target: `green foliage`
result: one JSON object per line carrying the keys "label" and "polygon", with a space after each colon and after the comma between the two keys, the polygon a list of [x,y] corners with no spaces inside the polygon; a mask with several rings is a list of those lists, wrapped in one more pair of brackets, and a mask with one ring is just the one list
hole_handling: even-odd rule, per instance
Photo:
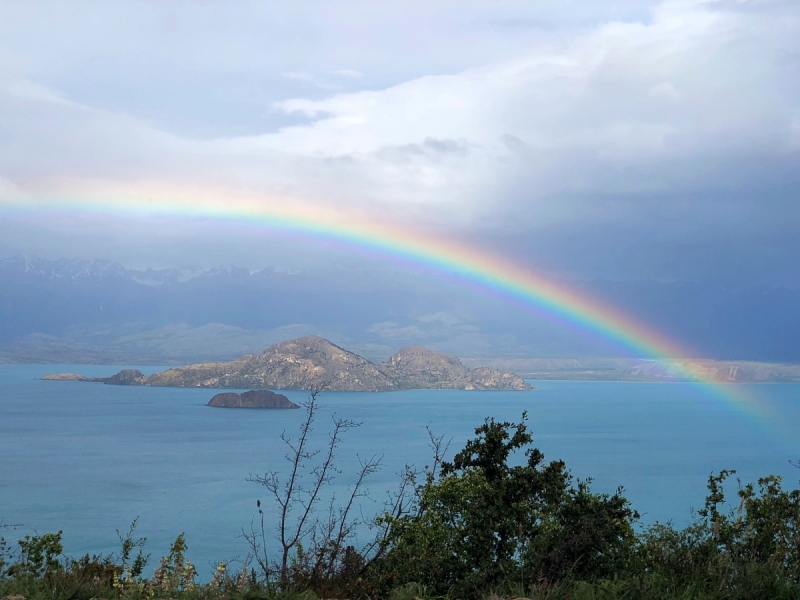
{"label": "green foliage", "polygon": [[63,551],[63,546],[61,542],[62,532],[48,533],[41,536],[34,536],[26,535],[23,539],[18,541],[20,552],[20,559],[8,569],[8,575],[17,578],[27,577],[34,579],[43,577],[63,570],[63,565],[59,559]]}
{"label": "green foliage", "polygon": [[301,544],[298,544],[295,554],[291,560],[288,578],[292,588],[313,590],[317,595],[324,598],[360,595],[364,590],[363,581],[361,577],[365,570],[366,562],[363,556],[352,546],[347,545],[342,552],[337,548],[331,548],[327,545],[320,546],[313,555],[308,555]]}
{"label": "green foliage", "polygon": [[185,553],[188,548],[182,532],[176,539],[171,546],[169,555],[162,558],[159,566],[155,571],[153,578],[148,584],[148,588],[152,589],[155,594],[168,594],[179,591],[194,591],[198,585],[195,583],[196,573],[195,567],[185,557]]}
{"label": "green foliage", "polygon": [[[61,532],[23,538],[15,551],[0,537],[0,598],[20,596],[27,600],[89,600],[107,597],[120,600],[311,600],[338,597],[404,600],[447,598],[529,598],[533,600],[747,600],[800,599],[800,490],[784,490],[781,477],[767,476],[752,484],[738,484],[733,508],[726,502],[734,471],[709,475],[707,499],[689,526],[679,530],[669,523],[646,527],[637,535],[632,528],[638,517],[619,489],[613,494],[592,493],[589,481],[574,480],[562,461],[547,462],[533,444],[523,416],[521,423],[486,421],[451,462],[442,462],[440,439],[433,438],[436,459],[421,481],[418,473],[408,469],[400,494],[377,524],[381,531],[370,553],[361,553],[346,543],[352,536],[345,517],[358,494],[352,493],[345,509],[313,524],[307,550],[300,539],[292,543],[285,577],[275,582],[259,576],[248,560],[237,572],[229,573],[227,563],[219,563],[210,584],[197,584],[195,567],[186,559],[187,546],[183,533],[177,537],[149,580],[142,574],[148,558],[143,552],[145,539],[135,537],[136,519],[125,536],[118,533],[122,548],[118,556],[85,556],[77,560],[62,557]],[[361,472],[362,479],[377,462],[366,462]]]}
{"label": "green foliage", "polygon": [[638,515],[623,496],[621,488],[613,495],[591,493],[587,481],[581,481],[575,486],[569,488],[564,496],[557,502],[550,504],[543,513],[540,526],[532,535],[523,556],[525,570],[534,574],[536,579],[547,581],[559,581],[566,578],[589,580],[612,576],[631,568],[636,540],[632,525]]}
{"label": "green foliage", "polygon": [[[146,538],[134,538],[135,531],[138,524],[138,517],[132,521],[127,534],[124,537],[117,529],[117,535],[121,543],[121,549],[119,559],[121,563],[118,568],[118,572],[114,580],[115,586],[119,588],[133,588],[140,587],[138,581],[149,559],[150,554],[144,555],[143,550],[146,542]],[[134,558],[134,551],[137,552]]]}
{"label": "green foliage", "polygon": [[724,471],[709,477],[707,498],[694,523],[682,530],[676,530],[669,524],[658,524],[646,530],[641,536],[640,551],[646,572],[659,574],[673,588],[692,586],[710,597],[739,598],[780,597],[786,589],[799,589],[800,579],[800,490],[782,490],[781,477],[771,476],[759,479],[757,488],[751,484],[738,487],[739,504],[737,509],[724,511],[725,495],[723,484],[734,472]]}
{"label": "green foliage", "polygon": [[[562,461],[545,462],[543,453],[533,447],[523,414],[522,422],[515,424],[488,419],[451,463],[443,463],[440,475],[429,473],[424,484],[419,487],[417,509],[411,514],[395,518],[387,516],[391,524],[390,551],[379,566],[381,583],[386,586],[418,582],[435,595],[477,596],[488,588],[541,581],[556,581],[569,577],[596,579],[627,568],[634,554],[635,537],[631,523],[638,517],[620,491],[611,496],[591,493],[588,480],[575,484]],[[524,452],[524,463],[512,466],[510,460],[519,452]]]}
{"label": "green foliage", "polygon": [[7,540],[3,537],[0,537],[0,579],[7,575],[7,569],[13,559]]}
{"label": "green foliage", "polygon": [[95,587],[112,588],[122,572],[122,568],[116,565],[113,561],[111,557],[86,554],[77,560],[66,560],[65,574],[74,582],[81,585],[88,584]]}

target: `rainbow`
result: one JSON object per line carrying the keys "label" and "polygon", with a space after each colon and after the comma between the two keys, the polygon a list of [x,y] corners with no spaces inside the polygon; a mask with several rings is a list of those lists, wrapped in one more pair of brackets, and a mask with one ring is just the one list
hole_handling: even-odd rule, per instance
{"label": "rainbow", "polygon": [[736,386],[713,381],[695,361],[683,360],[692,354],[666,336],[596,300],[591,299],[501,257],[437,235],[420,233],[407,228],[350,213],[346,214],[291,198],[273,198],[225,192],[156,186],[125,186],[81,184],[78,189],[62,183],[58,193],[4,203],[6,208],[23,212],[89,213],[123,217],[212,219],[259,226],[333,242],[432,269],[467,284],[476,286],[585,330],[632,351],[639,357],[669,362],[684,377],[703,386],[712,393],[748,413],[764,417],[766,410]]}

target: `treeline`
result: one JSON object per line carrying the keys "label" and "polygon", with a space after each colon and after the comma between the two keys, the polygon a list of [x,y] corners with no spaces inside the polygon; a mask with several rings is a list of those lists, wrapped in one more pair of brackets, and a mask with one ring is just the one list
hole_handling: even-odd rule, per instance
{"label": "treeline", "polygon": [[[432,464],[419,471],[407,467],[395,492],[375,519],[362,517],[358,508],[366,480],[380,465],[379,458],[364,459],[354,487],[339,504],[326,500],[324,489],[337,473],[335,458],[345,432],[359,423],[335,418],[326,445],[312,447],[311,434],[318,408],[316,392],[305,405],[306,417],[296,438],[284,437],[290,469],[282,478],[276,471],[250,477],[265,488],[279,518],[276,524],[265,522],[265,506],[258,502],[258,516],[243,534],[250,552],[240,564],[219,564],[210,583],[198,584],[195,568],[186,558],[187,545],[181,534],[150,577],[144,576],[149,557],[144,553],[145,539],[135,537],[136,521],[126,535],[120,535],[121,549],[117,555],[63,558],[60,533],[24,537],[14,546],[0,539],[0,597],[56,600],[175,598],[193,599],[390,598],[464,598],[513,597],[547,599],[733,599],[800,598],[800,490],[784,490],[779,476],[768,476],[753,484],[740,485],[731,509],[722,487],[735,472],[725,471],[709,476],[707,497],[688,528],[676,528],[670,523],[638,527],[638,515],[620,489],[614,494],[595,494],[588,480],[574,480],[563,461],[548,461],[535,446],[524,416],[518,424],[487,419],[475,432],[476,436],[449,460],[443,439],[431,435]],[[366,543],[355,544],[369,530]],[[269,541],[276,530],[277,545]]]}

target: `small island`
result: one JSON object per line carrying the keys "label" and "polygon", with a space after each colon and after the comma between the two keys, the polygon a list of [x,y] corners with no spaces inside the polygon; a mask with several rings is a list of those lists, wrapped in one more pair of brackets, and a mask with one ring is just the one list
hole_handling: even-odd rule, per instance
{"label": "small island", "polygon": [[73,373],[69,373],[49,374],[42,377],[41,380],[48,381],[74,381],[100,383],[115,385],[146,385],[147,379],[141,371],[137,369],[124,369],[111,377],[87,377]]}
{"label": "small island", "polygon": [[73,373],[58,373],[56,374],[48,374],[41,377],[41,380],[46,381],[79,381],[83,382],[87,381],[87,378],[79,374]]}
{"label": "small island", "polygon": [[206,406],[228,408],[246,408],[269,409],[296,409],[300,407],[288,399],[285,395],[276,393],[268,390],[253,390],[241,393],[228,392],[216,394],[208,403]]}

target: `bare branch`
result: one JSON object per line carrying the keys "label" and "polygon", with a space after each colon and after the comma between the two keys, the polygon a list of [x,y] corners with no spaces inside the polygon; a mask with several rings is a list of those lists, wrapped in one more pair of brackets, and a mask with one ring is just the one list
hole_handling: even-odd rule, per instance
{"label": "bare branch", "polygon": [[0,518],[0,529],[8,529],[15,530],[19,528],[23,527],[23,525],[18,523],[6,523],[4,519]]}
{"label": "bare branch", "polygon": [[435,479],[438,470],[441,466],[448,451],[452,440],[452,438],[444,442],[444,434],[437,437],[428,424],[425,428],[428,434],[429,440],[428,444],[433,453],[433,463],[427,476],[431,479]]}
{"label": "bare branch", "polygon": [[[315,519],[313,515],[322,497],[322,489],[333,482],[335,476],[341,472],[335,465],[338,448],[346,431],[360,426],[361,422],[332,415],[333,425],[324,448],[313,448],[310,441],[318,408],[317,397],[324,385],[312,390],[307,401],[302,404],[307,414],[299,427],[298,438],[293,438],[283,431],[281,439],[288,449],[285,457],[290,466],[284,482],[274,470],[261,475],[249,475],[248,480],[263,485],[274,499],[279,509],[277,536],[280,546],[280,555],[273,569],[267,560],[263,513],[259,505],[260,533],[253,522],[249,532],[242,532],[248,542],[253,559],[268,581],[271,572],[277,571],[282,585],[289,582],[291,553],[297,551],[302,540],[310,543],[309,552],[298,553],[294,558],[298,567],[320,575],[325,571],[329,574],[343,563],[345,542],[354,536],[360,521],[351,519],[350,515],[356,499],[365,496],[363,485],[365,479],[380,467],[380,458],[373,457],[365,461],[359,460],[361,465],[356,482],[344,507],[336,510],[334,495],[330,500],[326,520]],[[315,459],[317,464],[308,466]]]}

